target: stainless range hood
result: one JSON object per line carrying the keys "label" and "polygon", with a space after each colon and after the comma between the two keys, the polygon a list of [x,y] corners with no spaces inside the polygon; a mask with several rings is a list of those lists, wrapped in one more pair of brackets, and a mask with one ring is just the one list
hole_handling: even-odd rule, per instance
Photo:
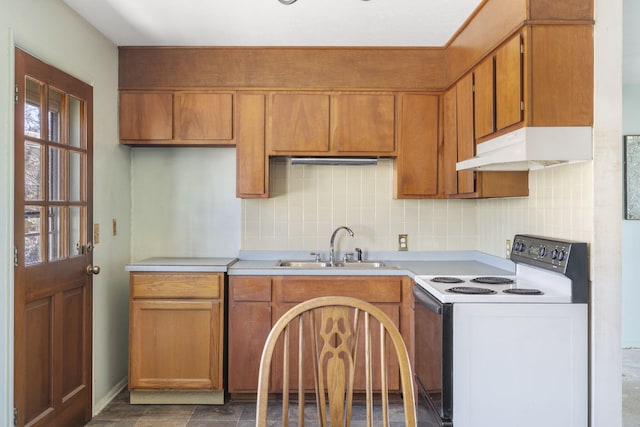
{"label": "stainless range hood", "polygon": [[466,170],[511,171],[539,169],[548,166],[592,160],[592,127],[525,127],[482,143],[478,144],[476,148],[476,157],[456,163],[456,170]]}
{"label": "stainless range hood", "polygon": [[291,157],[291,165],[365,165],[377,165],[377,158],[359,157]]}

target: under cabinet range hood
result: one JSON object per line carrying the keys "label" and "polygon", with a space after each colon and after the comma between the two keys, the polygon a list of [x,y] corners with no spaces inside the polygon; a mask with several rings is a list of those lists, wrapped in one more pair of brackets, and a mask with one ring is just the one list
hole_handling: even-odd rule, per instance
{"label": "under cabinet range hood", "polygon": [[539,169],[548,166],[592,160],[592,127],[524,127],[477,145],[475,157],[456,163],[456,170],[518,171]]}
{"label": "under cabinet range hood", "polygon": [[369,165],[377,165],[377,158],[361,157],[291,157],[291,165],[345,165],[350,166]]}

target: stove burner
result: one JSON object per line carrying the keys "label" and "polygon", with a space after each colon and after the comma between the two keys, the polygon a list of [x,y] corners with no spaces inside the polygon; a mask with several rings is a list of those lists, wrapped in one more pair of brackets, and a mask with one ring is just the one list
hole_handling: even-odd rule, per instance
{"label": "stove burner", "polygon": [[497,293],[493,290],[484,288],[472,287],[467,287],[461,286],[463,287],[456,287],[450,288],[446,290],[447,292],[463,294],[490,294]]}
{"label": "stove burner", "polygon": [[512,289],[507,289],[503,290],[504,293],[520,295],[541,295],[544,293],[543,292],[537,289],[515,288],[510,288]]}
{"label": "stove burner", "polygon": [[472,282],[484,284],[510,284],[515,282],[511,279],[504,277],[478,277],[471,280],[471,282]]}
{"label": "stove burner", "polygon": [[431,279],[432,282],[439,283],[448,283],[452,284],[457,283],[462,283],[465,281],[461,279],[454,277],[449,277],[441,276],[439,277],[435,277]]}

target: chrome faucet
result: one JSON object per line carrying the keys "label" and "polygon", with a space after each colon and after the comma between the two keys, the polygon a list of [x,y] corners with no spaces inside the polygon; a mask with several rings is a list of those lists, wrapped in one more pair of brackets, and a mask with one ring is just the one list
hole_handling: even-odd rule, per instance
{"label": "chrome faucet", "polygon": [[345,226],[341,226],[334,230],[334,231],[331,236],[330,243],[330,255],[329,262],[330,266],[334,266],[335,264],[335,257],[334,244],[335,238],[337,233],[342,229],[346,230],[351,237],[353,237],[354,233],[349,227]]}

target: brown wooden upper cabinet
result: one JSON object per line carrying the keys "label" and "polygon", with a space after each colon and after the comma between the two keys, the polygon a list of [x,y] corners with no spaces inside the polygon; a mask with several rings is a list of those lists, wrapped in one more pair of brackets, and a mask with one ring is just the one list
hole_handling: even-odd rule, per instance
{"label": "brown wooden upper cabinet", "polygon": [[475,138],[480,139],[522,121],[523,117],[522,111],[524,107],[522,86],[523,76],[523,48],[522,36],[518,33],[481,62],[473,71],[474,85],[474,116]]}
{"label": "brown wooden upper cabinet", "polygon": [[268,140],[268,155],[359,155],[390,156],[395,155],[395,95],[391,93],[271,93],[270,98]]}
{"label": "brown wooden upper cabinet", "polygon": [[443,134],[444,138],[443,153],[444,197],[472,198],[528,196],[528,171],[516,171],[498,172],[484,171],[480,172],[468,170],[456,171],[456,163],[474,156],[476,147],[474,135],[474,125],[478,122],[474,121],[474,103],[473,76],[470,72],[462,78],[443,95]]}
{"label": "brown wooden upper cabinet", "polygon": [[265,198],[269,196],[269,160],[265,150],[266,94],[249,92],[245,93],[239,91],[236,96],[237,106],[235,113],[237,126],[236,145],[236,196],[243,198]]}
{"label": "brown wooden upper cabinet", "polygon": [[440,142],[439,135],[439,96],[435,94],[417,93],[404,93],[399,95],[399,108],[398,155],[396,161],[397,186],[396,193],[396,198],[417,198],[434,197],[438,195],[439,159]]}
{"label": "brown wooden upper cabinet", "polygon": [[593,122],[593,54],[592,25],[533,25],[524,27],[487,56],[472,70],[473,80],[473,112],[475,139],[478,143],[523,126],[591,126]]}
{"label": "brown wooden upper cabinet", "polygon": [[230,92],[193,92],[179,91],[175,92],[124,91],[120,92],[120,140],[122,144],[133,145],[234,145],[233,120],[233,110],[234,94]]}

